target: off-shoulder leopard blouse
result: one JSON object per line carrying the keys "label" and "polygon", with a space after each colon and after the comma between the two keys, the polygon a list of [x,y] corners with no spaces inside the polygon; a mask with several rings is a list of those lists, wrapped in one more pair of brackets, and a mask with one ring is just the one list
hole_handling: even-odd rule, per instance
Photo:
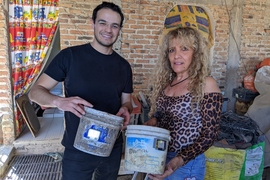
{"label": "off-shoulder leopard blouse", "polygon": [[221,93],[205,93],[200,105],[196,104],[191,109],[191,96],[189,92],[185,95],[174,97],[167,96],[163,93],[159,97],[157,101],[157,111],[156,116],[154,115],[158,120],[159,127],[167,129],[171,132],[170,134],[172,139],[170,140],[168,151],[173,152],[177,152],[179,157],[180,155],[183,159],[185,164],[189,161],[193,159],[198,155],[205,151],[213,144],[217,137],[222,107],[223,98]]}

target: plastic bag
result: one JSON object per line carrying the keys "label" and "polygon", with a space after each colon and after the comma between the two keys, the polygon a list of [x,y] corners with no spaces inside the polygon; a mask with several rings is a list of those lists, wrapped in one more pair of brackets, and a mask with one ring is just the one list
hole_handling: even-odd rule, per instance
{"label": "plastic bag", "polygon": [[[266,135],[266,139],[269,139],[270,139],[270,123],[269,119],[270,115],[270,66],[265,66],[260,68],[257,72],[256,77],[254,83],[256,88],[260,94],[256,97],[255,98],[252,104],[248,109],[247,113],[245,115],[249,117],[255,121],[258,125],[260,129],[261,133]],[[265,141],[265,150],[264,159],[265,167],[270,167],[270,145],[269,140]]]}
{"label": "plastic bag", "polygon": [[[264,168],[264,150],[265,142],[263,141],[250,147],[246,149],[246,155],[244,164],[241,172],[240,179],[241,180],[257,180],[262,179],[262,176]],[[263,136],[259,137],[262,138],[263,138]]]}
{"label": "plastic bag", "polygon": [[241,171],[242,169],[245,158],[245,155],[246,151],[244,150],[240,150],[228,148],[223,148],[212,146],[205,152],[206,160],[206,171],[205,180],[239,180]]}
{"label": "plastic bag", "polygon": [[244,77],[244,88],[248,89],[254,92],[258,92],[257,91],[254,85],[255,76],[255,72],[254,70],[250,70]]}
{"label": "plastic bag", "polygon": [[270,66],[270,58],[268,58],[264,59],[260,64],[260,67],[266,66]]}

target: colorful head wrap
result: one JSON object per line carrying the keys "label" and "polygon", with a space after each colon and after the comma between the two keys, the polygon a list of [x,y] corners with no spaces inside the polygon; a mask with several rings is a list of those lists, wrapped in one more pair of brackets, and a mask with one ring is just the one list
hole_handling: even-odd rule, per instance
{"label": "colorful head wrap", "polygon": [[212,47],[213,45],[213,40],[210,20],[207,14],[204,10],[204,9],[198,6],[178,5],[176,5],[167,15],[164,24],[163,35],[167,34],[169,31],[175,29],[179,27],[191,27],[197,29],[209,42],[209,46]]}

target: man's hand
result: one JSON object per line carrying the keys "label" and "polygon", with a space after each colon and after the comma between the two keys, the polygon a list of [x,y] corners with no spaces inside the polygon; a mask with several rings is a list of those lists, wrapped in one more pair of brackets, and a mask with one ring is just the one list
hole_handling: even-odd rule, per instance
{"label": "man's hand", "polygon": [[85,114],[84,107],[85,106],[89,107],[93,107],[93,105],[85,100],[81,98],[76,96],[77,97],[67,97],[69,98],[62,97],[56,98],[53,103],[55,104],[55,106],[64,111],[68,111],[71,112],[80,118]]}
{"label": "man's hand", "polygon": [[117,114],[116,115],[124,118],[124,120],[122,130],[125,129],[126,129],[126,128],[130,121],[130,114],[127,107],[123,106],[119,109],[119,110]]}

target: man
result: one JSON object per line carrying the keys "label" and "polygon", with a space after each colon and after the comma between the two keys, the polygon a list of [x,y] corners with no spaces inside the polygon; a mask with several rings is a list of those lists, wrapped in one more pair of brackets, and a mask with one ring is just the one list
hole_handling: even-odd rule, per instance
{"label": "man", "polygon": [[[44,107],[57,107],[65,112],[65,131],[62,143],[65,148],[62,166],[62,170],[63,180],[73,180],[77,179],[84,180],[91,180],[92,176],[96,180],[117,180],[118,172],[120,165],[123,140],[121,134],[117,139],[111,154],[109,157],[101,157],[89,154],[76,149],[73,145],[79,123],[79,119],[85,114],[84,106],[91,107],[98,110],[124,117],[123,129],[129,124],[130,114],[132,110],[131,95],[133,91],[132,84],[132,73],[130,65],[127,61],[115,52],[112,48],[118,37],[121,29],[124,18],[120,8],[115,4],[107,2],[103,2],[94,9],[92,17],[92,26],[94,30],[94,38],[93,42],[82,45],[67,48],[61,51],[53,60],[43,74],[42,74],[29,93],[29,98],[33,101]],[[58,82],[64,82],[65,97],[59,97],[51,94],[50,91]]]}

